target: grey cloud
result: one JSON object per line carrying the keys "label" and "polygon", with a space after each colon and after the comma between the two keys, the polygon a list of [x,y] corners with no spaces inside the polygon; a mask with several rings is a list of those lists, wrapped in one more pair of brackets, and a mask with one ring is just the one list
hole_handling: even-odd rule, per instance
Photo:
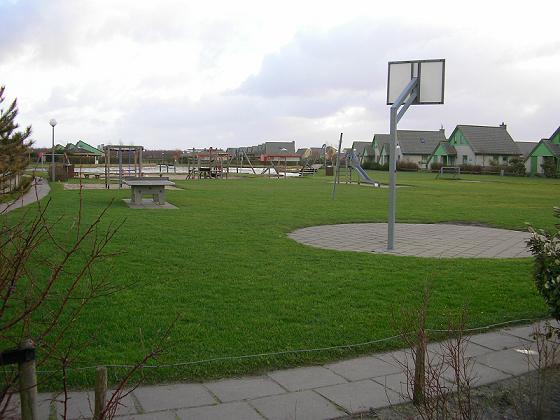
{"label": "grey cloud", "polygon": [[278,96],[301,96],[321,94],[331,90],[371,91],[385,83],[387,60],[398,58],[393,56],[396,51],[403,52],[412,50],[437,36],[434,29],[418,26],[405,26],[395,30],[395,22],[380,22],[365,20],[357,20],[322,34],[302,32],[298,34],[292,42],[277,53],[266,57],[263,61],[260,73],[247,79],[237,90],[241,93],[271,97]]}

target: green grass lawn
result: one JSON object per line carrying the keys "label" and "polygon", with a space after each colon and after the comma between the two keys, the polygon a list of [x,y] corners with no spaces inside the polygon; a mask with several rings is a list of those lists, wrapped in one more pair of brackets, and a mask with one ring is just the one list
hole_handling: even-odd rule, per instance
{"label": "green grass lawn", "polygon": [[[332,178],[319,177],[274,179],[247,177],[231,180],[177,181],[177,186],[185,190],[167,192],[167,199],[179,210],[131,210],[119,199],[128,198],[130,191],[84,190],[85,219],[90,221],[115,197],[105,223],[127,220],[112,243],[110,250],[123,252],[95,270],[96,275],[107,275],[115,285],[129,285],[123,292],[96,301],[83,315],[71,338],[78,341],[96,337],[74,365],[128,364],[139,359],[177,315],[181,316],[158,363],[176,363],[231,356],[342,345],[387,337],[396,333],[392,319],[394,312],[416,306],[427,279],[431,284],[430,328],[446,327],[450,316],[466,305],[471,327],[511,320],[547,316],[546,308],[533,285],[531,259],[500,260],[482,259],[430,259],[323,250],[304,246],[289,239],[285,234],[297,228],[321,224],[386,221],[388,190],[339,184],[336,201],[331,201]],[[413,187],[398,189],[397,222],[473,222],[514,229],[525,229],[525,221],[547,229],[553,227],[552,207],[559,204],[560,182],[551,180],[489,176],[465,177],[480,182],[436,181],[433,174],[399,173],[397,182]],[[214,362],[144,371],[148,382],[186,381],[251,373],[269,369],[323,362],[400,345],[395,341],[358,348]],[[50,217],[63,217],[56,231],[61,239],[68,234],[68,226],[76,219],[79,191],[64,191],[59,183],[52,185]],[[73,372],[69,378],[72,386],[91,386],[94,371]],[[388,173],[372,172],[372,177],[387,182]]]}

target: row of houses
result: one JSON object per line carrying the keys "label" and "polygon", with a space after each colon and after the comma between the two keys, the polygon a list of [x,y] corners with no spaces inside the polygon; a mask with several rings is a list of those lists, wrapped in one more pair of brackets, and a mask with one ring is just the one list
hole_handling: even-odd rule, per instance
{"label": "row of houses", "polygon": [[[523,159],[525,163],[527,172],[533,175],[543,173],[548,165],[556,168],[560,172],[560,126],[550,137],[537,142],[515,142],[508,131],[506,124],[502,123],[498,126],[458,125],[447,139],[444,128],[432,131],[408,130],[397,130],[397,160],[415,163],[421,168],[429,168],[432,163],[439,163],[446,166],[473,165],[483,166],[500,165],[507,165],[514,158]],[[375,134],[371,142],[358,141],[353,143],[352,147],[364,165],[369,162],[384,164],[389,162],[389,153],[390,139],[388,134]]]}

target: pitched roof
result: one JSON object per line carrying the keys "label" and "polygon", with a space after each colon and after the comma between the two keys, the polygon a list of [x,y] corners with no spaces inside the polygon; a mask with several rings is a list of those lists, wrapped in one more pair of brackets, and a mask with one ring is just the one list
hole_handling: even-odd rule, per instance
{"label": "pitched roof", "polygon": [[488,154],[519,155],[520,151],[507,130],[505,126],[485,126],[463,125],[457,125],[454,131],[460,129],[475,154]]}
{"label": "pitched roof", "polygon": [[526,142],[518,141],[516,142],[515,142],[518,148],[519,152],[523,157],[527,157],[531,152],[537,145],[539,143],[535,142]]}
{"label": "pitched roof", "polygon": [[[294,141],[290,142],[265,142],[264,145],[258,145],[262,147],[262,153],[267,154],[280,154],[284,153],[291,154],[295,154],[295,142]],[[281,150],[286,148],[286,151]]]}
{"label": "pitched roof", "polygon": [[[397,130],[397,135],[398,143],[401,149],[401,154],[424,155],[430,155],[439,143],[447,140],[443,131],[443,130],[430,131],[412,130]],[[384,144],[390,142],[390,136],[387,134],[380,134],[376,136],[380,143]]]}
{"label": "pitched roof", "polygon": [[558,144],[553,143],[549,140],[543,140],[543,142],[549,149],[554,156],[559,157],[560,157],[560,145]]}
{"label": "pitched roof", "polygon": [[444,149],[447,155],[457,155],[457,152],[454,146],[449,143],[448,141],[445,141],[440,143]]}
{"label": "pitched roof", "polygon": [[549,138],[549,140],[553,139],[556,135],[560,134],[560,125],[555,131]]}
{"label": "pitched roof", "polygon": [[357,156],[361,156],[366,148],[368,147],[366,146],[371,146],[371,141],[354,141],[352,144],[352,148],[355,152]]}

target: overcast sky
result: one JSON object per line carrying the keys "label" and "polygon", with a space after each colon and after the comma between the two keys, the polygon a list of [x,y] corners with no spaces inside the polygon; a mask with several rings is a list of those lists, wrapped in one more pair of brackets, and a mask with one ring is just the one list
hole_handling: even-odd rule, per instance
{"label": "overcast sky", "polygon": [[398,128],[436,130],[443,124],[448,136],[457,124],[497,125],[504,121],[515,140],[534,141],[550,136],[560,123],[560,33],[558,22],[560,7],[557,2],[494,2],[489,0],[464,2],[419,0],[386,2],[364,1],[270,1],[156,0],[0,0],[0,84],[5,84],[8,99],[18,98],[21,126],[31,124],[37,146],[47,146],[51,143],[50,118],[57,118],[56,135],[57,144],[82,140],[94,145],[126,143],[156,148],[222,147],[257,144],[264,141],[296,141],[296,147],[336,144],[341,131],[348,146],[354,140],[370,140],[374,133],[388,133],[388,107],[385,102],[388,61],[427,58],[446,58],[446,104],[411,107]]}

